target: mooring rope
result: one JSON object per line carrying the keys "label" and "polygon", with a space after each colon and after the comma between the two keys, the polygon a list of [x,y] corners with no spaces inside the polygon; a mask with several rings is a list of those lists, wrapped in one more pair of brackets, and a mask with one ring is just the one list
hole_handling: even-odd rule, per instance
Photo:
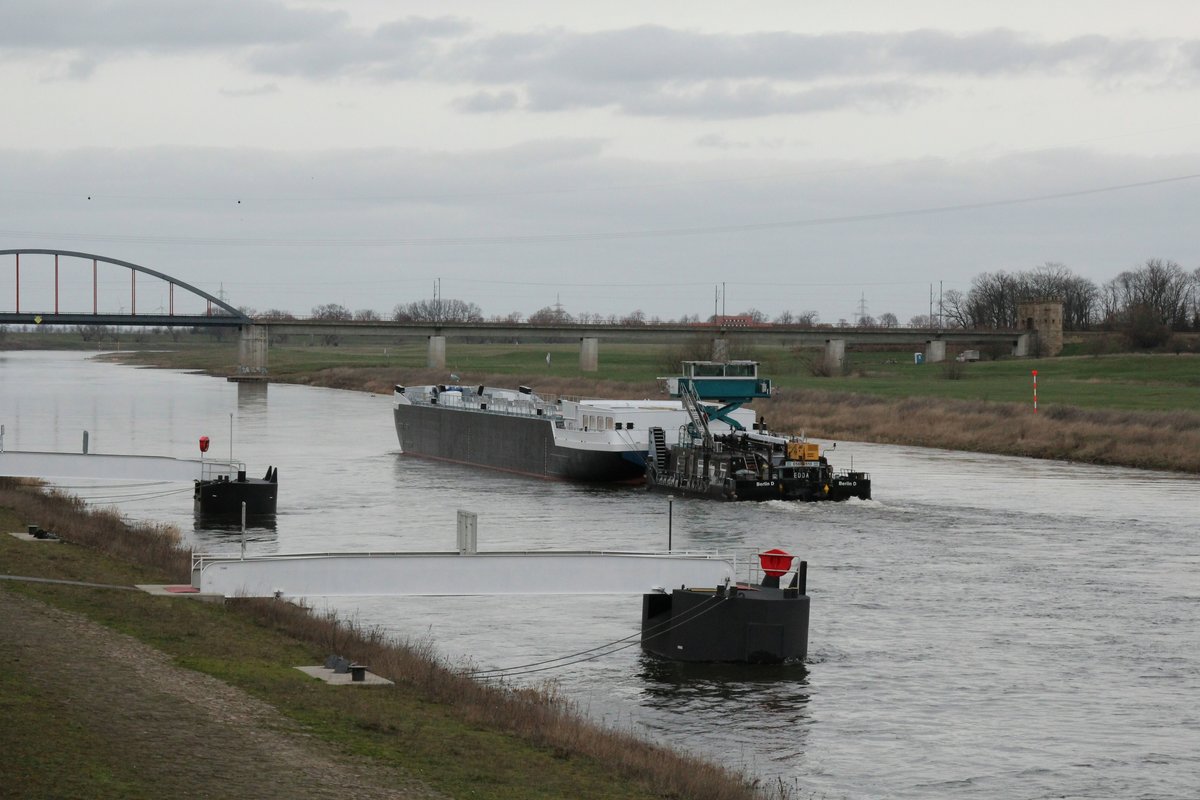
{"label": "mooring rope", "polygon": [[[502,678],[540,672],[575,665],[616,653],[633,646],[640,644],[640,640],[628,642],[636,637],[652,638],[663,635],[708,613],[714,609],[727,598],[714,596],[679,618],[666,621],[655,626],[649,630],[650,636],[644,637],[645,631],[636,633],[608,643],[567,655],[530,663],[495,669],[469,671],[464,673],[471,677]],[[585,658],[576,658],[590,653],[596,653]],[[668,625],[664,630],[657,630]],[[566,662],[558,664],[553,662]]]}

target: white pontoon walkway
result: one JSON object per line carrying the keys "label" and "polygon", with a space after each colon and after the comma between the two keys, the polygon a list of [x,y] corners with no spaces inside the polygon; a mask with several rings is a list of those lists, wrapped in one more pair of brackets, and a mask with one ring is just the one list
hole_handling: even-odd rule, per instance
{"label": "white pontoon walkway", "polygon": [[0,476],[52,479],[67,478],[170,481],[214,480],[221,477],[233,480],[244,467],[240,462],[212,459],[179,459],[161,456],[65,453],[0,450]]}
{"label": "white pontoon walkway", "polygon": [[713,554],[585,551],[553,551],[531,552],[500,551],[494,552],[321,553],[253,556],[193,555],[192,584],[200,593],[239,597],[455,595],[641,594],[681,587],[716,587],[734,578],[736,566],[732,557]]}

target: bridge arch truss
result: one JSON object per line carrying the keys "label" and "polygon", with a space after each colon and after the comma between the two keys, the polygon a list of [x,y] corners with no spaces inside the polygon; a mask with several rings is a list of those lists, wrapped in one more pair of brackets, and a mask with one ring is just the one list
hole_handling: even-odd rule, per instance
{"label": "bridge arch truss", "polygon": [[[0,312],[0,323],[21,324],[152,326],[238,327],[252,324],[250,318],[225,301],[199,288],[159,271],[127,261],[90,253],[52,249],[23,248],[0,250],[0,257],[12,256],[14,271],[13,293],[15,310]],[[90,260],[92,264],[92,312],[60,312],[60,258]],[[21,256],[53,256],[53,307],[40,309],[22,308],[21,281]],[[130,270],[130,311],[118,313],[102,312],[99,306],[98,266],[102,263]],[[160,309],[155,313],[137,314],[137,277],[139,273],[165,282],[168,286],[169,304],[165,314]],[[175,314],[175,291],[176,287],[206,302],[205,314]]]}

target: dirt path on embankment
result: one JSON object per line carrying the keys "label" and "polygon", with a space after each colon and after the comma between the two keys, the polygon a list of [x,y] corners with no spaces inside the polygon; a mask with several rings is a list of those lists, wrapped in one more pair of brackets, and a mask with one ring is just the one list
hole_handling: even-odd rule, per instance
{"label": "dirt path on embankment", "polygon": [[[129,796],[208,798],[244,797],[271,800],[364,798],[368,800],[445,797],[426,786],[392,770],[358,764],[333,752],[266,704],[209,676],[174,666],[166,654],[74,614],[0,588],[0,666],[18,692],[0,693],[0,707],[10,702],[38,702],[39,713],[59,717],[73,744],[84,744],[75,768],[105,782],[110,791],[114,784],[129,787]],[[25,733],[0,724],[0,796],[6,796],[3,784],[29,785],[19,771],[41,769],[39,761],[64,743],[29,740]],[[75,794],[64,780],[46,797],[96,796],[91,793]]]}

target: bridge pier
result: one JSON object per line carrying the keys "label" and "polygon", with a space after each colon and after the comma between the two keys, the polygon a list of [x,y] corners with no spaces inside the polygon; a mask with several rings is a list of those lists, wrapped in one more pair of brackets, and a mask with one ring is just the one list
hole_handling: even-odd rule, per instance
{"label": "bridge pier", "polygon": [[926,340],[925,359],[926,363],[934,363],[944,361],[946,357],[946,348],[944,339]]}
{"label": "bridge pier", "polygon": [[268,354],[268,327],[264,325],[244,325],[239,328],[240,334],[239,341],[238,374],[263,375],[267,374]]}
{"label": "bridge pier", "polygon": [[828,339],[825,341],[824,360],[825,364],[829,369],[839,371],[844,367],[845,359],[845,339]]}
{"label": "bridge pier", "polygon": [[727,361],[729,356],[729,343],[728,338],[723,337],[715,338],[712,342],[712,357],[713,361],[722,362]]}
{"label": "bridge pier", "polygon": [[580,365],[580,370],[586,372],[594,372],[598,371],[598,338],[592,337],[581,338]]}
{"label": "bridge pier", "polygon": [[429,337],[428,343],[427,366],[429,368],[444,369],[446,362],[445,360],[446,336],[435,335]]}
{"label": "bridge pier", "polygon": [[1012,355],[1016,357],[1025,357],[1029,356],[1032,349],[1032,340],[1037,336],[1036,332],[1020,333],[1017,338],[1013,341]]}

